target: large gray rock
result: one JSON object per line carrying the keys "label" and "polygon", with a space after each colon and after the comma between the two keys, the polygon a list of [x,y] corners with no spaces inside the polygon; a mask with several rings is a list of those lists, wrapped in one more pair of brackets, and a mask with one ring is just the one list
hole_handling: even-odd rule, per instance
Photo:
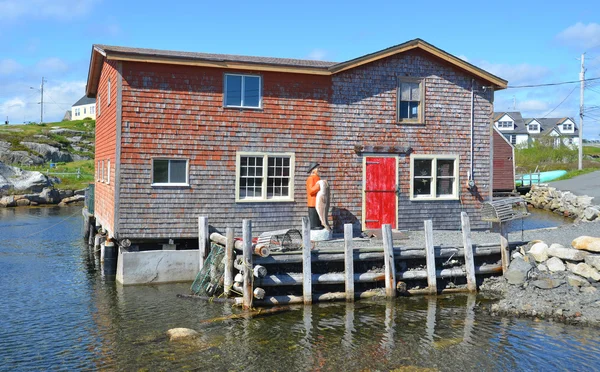
{"label": "large gray rock", "polygon": [[592,221],[599,217],[597,216],[600,214],[600,210],[599,212],[598,208],[592,207],[587,207],[583,212],[583,216],[586,220],[591,221]]}
{"label": "large gray rock", "polygon": [[588,280],[580,276],[574,274],[570,274],[566,277],[568,285],[575,287],[584,287],[591,286],[591,285],[588,281]]}
{"label": "large gray rock", "polygon": [[39,196],[42,201],[41,203],[50,204],[56,204],[60,202],[62,198],[60,197],[60,193],[58,190],[51,188],[46,188],[42,190],[42,191],[39,195]]}
{"label": "large gray rock", "polygon": [[582,262],[575,265],[576,264],[567,263],[567,268],[573,273],[586,278],[591,279],[595,281],[600,281],[600,273],[594,268],[587,264]]}
{"label": "large gray rock", "polygon": [[86,133],[82,131],[73,130],[64,128],[55,128],[50,130],[49,129],[49,133],[55,134],[66,135],[80,135]]}
{"label": "large gray rock", "polygon": [[552,257],[557,257],[563,260],[578,261],[583,261],[588,254],[589,256],[589,252],[577,250],[578,249],[566,248],[559,244],[552,244],[547,251],[548,255]]}
{"label": "large gray rock", "polygon": [[170,339],[170,341],[178,341],[189,340],[197,338],[200,334],[196,331],[188,328],[174,328],[169,330],[168,329],[167,334]]}
{"label": "large gray rock", "polygon": [[531,282],[532,285],[538,288],[543,289],[551,289],[556,288],[564,284],[565,282],[564,280],[560,280],[551,278],[543,278]]}
{"label": "large gray rock", "polygon": [[527,262],[522,258],[515,258],[510,264],[508,269],[504,275],[507,280],[509,284],[520,285],[526,282],[529,273],[532,268],[531,263]]}
{"label": "large gray rock", "polygon": [[585,263],[593,267],[598,270],[600,270],[600,255],[588,255],[585,259]]}
{"label": "large gray rock", "polygon": [[6,164],[34,165],[39,165],[44,163],[43,159],[37,156],[31,154],[25,151],[11,151],[11,144],[8,142],[0,141],[0,161]]}
{"label": "large gray rock", "polygon": [[21,142],[21,144],[29,149],[38,153],[47,161],[58,162],[70,162],[74,160],[70,153],[61,151],[56,147],[46,144],[37,143],[31,142]]}
{"label": "large gray rock", "polygon": [[44,174],[34,171],[26,171],[19,168],[10,166],[0,162],[0,195],[6,194],[12,190],[20,192],[39,192],[45,187],[49,186],[50,182]]}
{"label": "large gray rock", "polygon": [[552,257],[545,262],[545,263],[549,271],[554,272],[561,272],[566,270],[566,266],[564,264],[562,260],[557,257]]}
{"label": "large gray rock", "polygon": [[530,255],[534,258],[536,262],[543,262],[547,260],[548,256],[547,252],[548,246],[546,243],[542,242],[538,242],[533,245],[530,249],[528,253]]}

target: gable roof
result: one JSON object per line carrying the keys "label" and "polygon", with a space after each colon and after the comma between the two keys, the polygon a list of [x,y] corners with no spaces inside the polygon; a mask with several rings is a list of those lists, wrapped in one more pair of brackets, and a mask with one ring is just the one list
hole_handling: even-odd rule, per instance
{"label": "gable roof", "polygon": [[[546,135],[556,129],[557,133],[563,136],[574,137],[578,135],[578,128],[573,119],[568,117],[558,118],[522,118],[521,112],[494,112],[494,122],[498,121],[505,115],[511,116],[515,123],[515,130],[503,130],[502,134],[528,134],[535,137]],[[574,133],[562,133],[558,130],[558,126],[565,122],[567,120],[573,121]],[[534,120],[540,124],[540,133],[529,133],[526,126],[531,123]]]}
{"label": "gable roof", "polygon": [[91,104],[95,104],[96,101],[95,98],[90,98],[84,95],[81,99],[79,99],[76,103],[72,105],[72,107],[79,106],[87,105]]}
{"label": "gable roof", "polygon": [[99,79],[104,60],[133,61],[140,62],[174,64],[249,70],[286,72],[319,75],[333,75],[354,68],[394,55],[417,49],[428,53],[488,82],[497,90],[506,88],[507,81],[473,65],[438,48],[420,39],[415,39],[410,41],[340,63],[310,60],[281,58],[248,56],[174,51],[140,48],[135,48],[97,44],[92,46],[92,51],[86,89],[86,95],[92,97],[96,94]]}

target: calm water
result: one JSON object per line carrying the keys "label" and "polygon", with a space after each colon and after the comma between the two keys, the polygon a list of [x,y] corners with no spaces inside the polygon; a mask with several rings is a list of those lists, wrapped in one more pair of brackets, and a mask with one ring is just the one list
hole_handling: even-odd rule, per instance
{"label": "calm water", "polygon": [[[228,305],[209,304],[176,298],[176,293],[188,293],[188,284],[122,287],[101,275],[94,256],[83,243],[81,236],[81,217],[79,208],[32,208],[28,209],[0,209],[0,370],[179,370],[288,371],[305,370],[328,371],[391,370],[406,367],[440,370],[594,370],[600,368],[600,333],[595,329],[507,318],[490,318],[473,310],[477,298],[470,296],[401,298],[391,302],[364,301],[353,304],[337,303],[302,307],[265,318],[245,319],[201,324],[202,320],[238,312]],[[201,331],[200,339],[189,343],[170,343],[165,336],[165,331],[174,327],[187,327]]]}
{"label": "calm water", "polygon": [[533,208],[529,208],[530,215],[522,219],[512,220],[507,223],[509,232],[515,232],[523,230],[531,230],[554,227],[572,223],[573,219],[566,218],[553,212]]}

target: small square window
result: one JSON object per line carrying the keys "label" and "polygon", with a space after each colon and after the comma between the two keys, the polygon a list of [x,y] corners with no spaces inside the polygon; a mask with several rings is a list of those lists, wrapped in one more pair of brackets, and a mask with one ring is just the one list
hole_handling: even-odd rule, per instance
{"label": "small square window", "polygon": [[454,155],[411,155],[411,200],[456,200],[458,197],[458,156]]}
{"label": "small square window", "polygon": [[260,108],[262,103],[262,95],[261,76],[246,75],[241,75],[225,74],[224,101],[224,107]]}
{"label": "small square window", "polygon": [[188,161],[184,159],[153,159],[153,185],[166,185],[177,186],[188,185]]}

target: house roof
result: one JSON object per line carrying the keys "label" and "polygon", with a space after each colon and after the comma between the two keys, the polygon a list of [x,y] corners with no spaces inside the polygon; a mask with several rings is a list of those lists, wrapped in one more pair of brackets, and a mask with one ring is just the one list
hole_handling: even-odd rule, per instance
{"label": "house roof", "polygon": [[93,45],[86,89],[86,96],[94,97],[96,93],[100,75],[104,60],[132,61],[152,63],[161,63],[249,70],[286,72],[319,75],[331,75],[388,57],[415,49],[424,51],[480,78],[488,82],[497,90],[506,88],[508,82],[442,50],[420,39],[415,39],[410,41],[340,63],[310,60],[281,58],[248,56],[175,51],[103,45],[99,44]]}
{"label": "house roof", "polygon": [[76,103],[72,105],[72,107],[79,106],[87,105],[91,104],[95,104],[96,101],[95,98],[90,98],[84,95],[83,97],[79,99]]}
{"label": "house roof", "polygon": [[[502,134],[528,134],[534,137],[546,135],[550,133],[555,129],[559,133],[564,136],[573,137],[578,136],[578,128],[573,119],[568,117],[558,118],[522,118],[521,112],[494,112],[494,122],[495,122],[502,118],[505,114],[510,116],[515,123],[515,130],[502,130]],[[567,120],[571,120],[574,124],[574,133],[561,133],[557,127]],[[536,120],[540,125],[540,133],[529,133],[526,126],[534,120]]]}

